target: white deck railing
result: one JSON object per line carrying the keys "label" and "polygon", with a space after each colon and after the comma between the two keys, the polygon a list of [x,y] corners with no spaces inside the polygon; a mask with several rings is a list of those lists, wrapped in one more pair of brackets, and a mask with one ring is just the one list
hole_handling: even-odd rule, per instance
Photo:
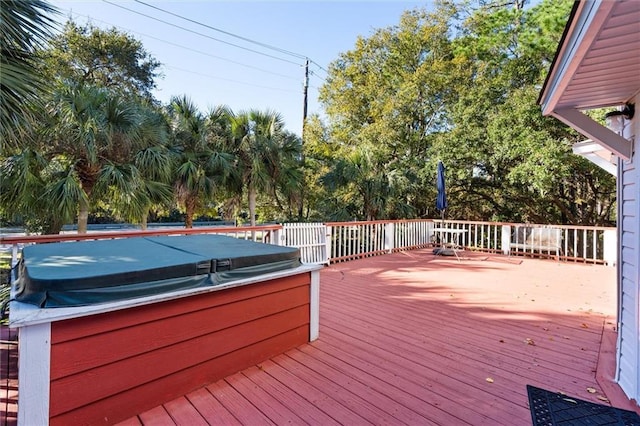
{"label": "white deck railing", "polygon": [[[299,236],[313,235],[309,241],[295,240],[287,240],[287,246],[314,246],[313,259],[303,256],[303,260],[315,263],[333,263],[398,251],[427,247],[444,243],[453,243],[454,233],[434,232],[434,228],[446,228],[466,231],[458,234],[457,243],[469,250],[534,257],[553,258],[560,260],[601,264],[616,265],[616,229],[607,227],[530,224],[444,220],[397,220],[395,221],[337,222],[302,224],[284,224],[283,234],[287,235],[293,231]],[[322,240],[322,226],[326,229]],[[327,246],[323,254],[322,245]],[[305,234],[304,227],[310,227]]]}
{"label": "white deck railing", "polygon": [[[17,264],[21,248],[26,244],[49,242],[121,238],[148,235],[177,235],[207,233],[219,234],[268,243],[299,247],[303,263],[327,264],[399,251],[433,246],[443,243],[453,243],[449,239],[441,242],[441,238],[450,239],[457,235],[459,244],[468,250],[514,255],[555,258],[559,260],[600,264],[615,265],[617,261],[617,234],[615,228],[583,226],[502,223],[447,220],[395,220],[389,221],[307,223],[296,223],[251,227],[218,227],[186,229],[182,228],[145,231],[119,231],[83,234],[45,235],[13,237],[0,237],[0,247],[12,252],[12,268]],[[434,232],[434,228],[447,228],[466,231],[462,233],[450,233]],[[552,242],[548,234],[554,235]]]}

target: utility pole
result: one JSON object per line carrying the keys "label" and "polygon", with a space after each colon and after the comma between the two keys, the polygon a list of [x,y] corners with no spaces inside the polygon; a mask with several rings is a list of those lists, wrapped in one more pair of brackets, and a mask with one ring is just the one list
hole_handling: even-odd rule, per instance
{"label": "utility pole", "polygon": [[305,63],[305,74],[303,88],[303,117],[302,136],[303,141],[304,139],[304,133],[305,125],[307,117],[308,103],[308,96],[309,74],[309,60],[310,59],[306,58]]}
{"label": "utility pole", "polygon": [[[308,102],[309,69],[309,60],[310,59],[306,58],[305,63],[305,74],[303,88],[303,115],[302,132],[301,139],[303,145],[304,143],[305,129],[307,116]],[[302,220],[304,212],[304,204],[305,188],[303,183],[300,193],[300,198],[298,208],[298,219]],[[301,162],[304,168],[305,159],[304,154],[304,149],[305,148],[301,147]]]}

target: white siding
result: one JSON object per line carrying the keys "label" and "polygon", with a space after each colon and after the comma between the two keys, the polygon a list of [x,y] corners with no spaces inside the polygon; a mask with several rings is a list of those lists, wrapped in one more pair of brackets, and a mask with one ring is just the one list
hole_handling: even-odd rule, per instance
{"label": "white siding", "polygon": [[639,310],[640,296],[640,212],[638,207],[640,203],[640,174],[638,170],[640,166],[640,120],[637,113],[634,122],[627,128],[624,137],[635,135],[635,151],[631,161],[622,161],[618,182],[621,186],[618,213],[618,224],[621,233],[620,260],[620,312],[619,337],[618,380],[621,387],[629,398],[640,400],[640,314]]}

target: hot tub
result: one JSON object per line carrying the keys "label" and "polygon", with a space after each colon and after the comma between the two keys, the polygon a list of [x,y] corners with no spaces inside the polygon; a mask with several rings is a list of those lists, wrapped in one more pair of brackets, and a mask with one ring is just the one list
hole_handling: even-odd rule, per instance
{"label": "hot tub", "polygon": [[19,384],[19,423],[24,424],[113,424],[317,338],[319,318],[319,266],[300,264],[297,249],[253,242],[215,235],[191,235],[186,236],[144,237],[115,240],[44,244],[25,247],[10,312],[10,326],[20,328]]}
{"label": "hot tub", "polygon": [[218,235],[190,235],[186,236],[165,236],[43,244],[24,247],[16,285],[16,300],[42,307],[78,306],[127,299],[178,290],[219,285],[239,278],[255,276],[300,266],[299,250],[295,248],[264,244]]}

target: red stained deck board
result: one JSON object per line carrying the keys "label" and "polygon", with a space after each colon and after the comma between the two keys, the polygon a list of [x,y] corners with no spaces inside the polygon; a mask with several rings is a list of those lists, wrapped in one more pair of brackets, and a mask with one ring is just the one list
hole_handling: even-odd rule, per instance
{"label": "red stained deck board", "polygon": [[332,370],[322,369],[332,375],[336,373],[350,379],[348,385],[357,391],[363,386],[380,395],[379,402],[382,406],[392,408],[389,412],[400,421],[409,424],[420,424],[428,421],[432,421],[438,424],[458,424],[461,419],[456,412],[447,412],[430,398],[421,399],[403,389],[398,388],[391,383],[381,379],[364,368],[355,368],[350,364],[342,360],[342,355],[338,353],[328,353],[308,347],[301,349],[305,355],[309,355],[327,365]]}
{"label": "red stained deck board", "polygon": [[260,367],[253,367],[244,371],[243,375],[248,378],[265,393],[274,397],[294,413],[299,416],[303,423],[310,425],[325,426],[329,426],[333,424],[337,425],[340,424],[320,409],[277,380],[265,370],[265,366],[261,365]]}
{"label": "red stained deck board", "polygon": [[[51,378],[54,380],[107,364],[133,357],[140,354],[174,345],[179,342],[184,342],[214,333],[236,325],[253,321],[299,306],[309,305],[309,291],[307,286],[295,288],[214,307],[125,328],[52,345],[52,359]],[[109,347],[109,351],[104,350],[105,344]],[[114,317],[120,313],[114,312]],[[88,317],[87,322],[92,320]]]}
{"label": "red stained deck board", "polygon": [[225,381],[219,381],[206,387],[212,394],[233,416],[239,420],[241,424],[248,425],[275,425],[270,419],[236,390]]}
{"label": "red stained deck board", "polygon": [[[440,318],[452,312],[451,305],[466,306],[471,299],[468,311],[460,312],[466,318],[476,313],[486,316],[502,317],[506,320],[499,325],[506,330],[538,332],[544,328],[543,324],[537,322],[521,321],[518,318],[544,317],[543,306],[535,306],[540,303],[526,299],[540,296],[528,295],[530,288],[518,288],[518,284],[502,283],[513,290],[507,294],[494,294],[492,298],[483,294],[478,294],[479,289],[471,287],[457,288],[444,288],[437,282],[422,281],[403,286],[391,282],[384,287],[368,285],[364,282],[360,282],[361,274],[348,271],[339,271],[339,276],[334,270],[323,275],[324,282],[331,282],[340,286],[341,295],[349,296],[350,303],[362,304],[379,303],[380,298],[385,298],[386,304],[380,306],[402,317],[412,318],[416,313],[429,317]],[[555,327],[564,326],[598,334],[602,312],[584,310],[573,312],[567,307],[567,316],[554,318],[553,324],[547,320],[547,324]],[[429,309],[416,311],[415,304],[421,301],[429,301]],[[528,305],[530,311],[513,312],[513,306],[522,309],[524,305]],[[357,283],[345,286],[343,280],[353,280]],[[464,328],[469,326],[468,320],[461,323]],[[551,291],[546,288],[537,291]],[[515,321],[508,321],[511,316]],[[400,306],[403,310],[397,311]]]}
{"label": "red stained deck board", "polygon": [[329,396],[339,404],[352,411],[361,418],[368,422],[376,424],[392,424],[397,423],[397,419],[392,416],[373,403],[370,393],[368,391],[362,394],[356,393],[324,376],[316,370],[312,358],[302,364],[287,355],[275,357],[273,360],[277,365],[293,374],[315,388],[321,389],[323,393]]}
{"label": "red stained deck board", "polygon": [[504,416],[491,415],[494,408],[499,399],[488,400],[485,390],[479,389],[467,389],[468,396],[462,397],[458,390],[465,385],[454,378],[464,372],[452,371],[452,377],[443,377],[435,371],[429,372],[425,369],[408,365],[411,361],[405,359],[399,365],[376,355],[374,351],[358,351],[344,345],[335,346],[325,345],[326,339],[313,347],[334,354],[345,362],[352,365],[360,375],[368,374],[378,378],[388,384],[391,394],[394,388],[409,394],[424,401],[424,406],[433,406],[453,413],[462,420],[474,424],[493,424]]}
{"label": "red stained deck board", "polygon": [[[419,288],[405,288],[399,289],[391,283],[388,288],[381,289],[365,286],[345,285],[338,281],[332,282],[340,286],[341,294],[349,296],[349,300],[353,303],[365,305],[373,303],[379,303],[379,298],[385,298],[387,302],[382,307],[402,317],[410,318],[417,316],[441,318],[443,314],[451,313],[452,309],[448,305],[457,305],[464,306],[476,290],[465,291],[466,295],[456,294],[460,290],[452,289],[448,292],[444,289],[436,288],[425,283]],[[550,327],[545,327],[545,323],[521,321],[523,319],[539,317],[539,313],[522,311],[519,315],[511,310],[515,307],[522,309],[522,302],[518,301],[521,296],[515,294],[516,288],[513,293],[505,296],[514,299],[510,303],[485,301],[474,301],[467,312],[460,312],[464,317],[477,316],[500,318],[506,320],[500,324],[506,330],[530,331],[534,333]],[[559,318],[553,322],[547,321],[546,326],[556,327],[571,328],[587,333],[591,332],[597,334],[602,313],[585,311],[587,312],[567,312],[567,316]],[[345,276],[332,274],[327,274],[326,282],[331,282],[339,277],[357,280],[361,277],[346,272]],[[429,302],[429,310],[417,310],[415,304]],[[399,306],[407,310],[398,311]],[[461,324],[468,327],[468,321]],[[529,305],[535,305],[534,301]]]}
{"label": "red stained deck board", "polygon": [[[573,363],[580,359],[591,359],[598,354],[593,346],[581,345],[584,341],[588,342],[600,339],[603,317],[593,322],[598,325],[588,330],[581,327],[563,328],[560,336],[551,334],[547,335],[546,326],[537,327],[540,331],[536,334],[518,328],[514,325],[505,325],[509,320],[502,322],[478,319],[471,315],[461,312],[457,314],[453,311],[447,315],[432,316],[432,306],[443,302],[436,302],[415,300],[413,304],[421,307],[422,314],[409,314],[405,312],[419,308],[394,305],[393,299],[385,304],[376,305],[376,309],[371,309],[369,300],[365,303],[354,303],[350,297],[343,298],[352,301],[348,305],[340,306],[343,301],[333,298],[329,301],[324,300],[323,307],[338,312],[344,316],[353,316],[354,312],[349,312],[360,308],[362,314],[358,313],[357,318],[368,325],[377,323],[385,326],[398,328],[405,324],[424,323],[418,332],[431,339],[443,338],[446,345],[451,344],[451,334],[460,335],[460,341],[476,341],[491,337],[497,342],[516,343],[513,348],[509,349],[508,355],[513,356],[513,350],[526,354],[532,351],[556,350],[553,358],[562,358]],[[537,346],[520,345],[527,338],[532,338]],[[380,321],[378,316],[387,315],[387,321]],[[355,289],[339,288],[347,294]],[[505,345],[495,345],[492,352]],[[486,312],[486,315],[500,315],[495,312]],[[406,333],[412,333],[409,328]],[[329,306],[334,302],[336,306]],[[556,325],[554,329],[560,330]]]}
{"label": "red stained deck board", "polygon": [[168,413],[162,406],[160,406],[139,415],[140,419],[143,424],[158,426],[171,426],[176,424],[175,422]]}
{"label": "red stained deck board", "polygon": [[230,385],[254,406],[267,416],[270,420],[276,424],[294,423],[295,424],[303,424],[304,422],[300,417],[293,412],[285,405],[268,392],[264,392],[260,387],[250,380],[246,380],[246,376],[239,373],[226,378],[225,381]]}
{"label": "red stained deck board", "polygon": [[[314,350],[312,355],[303,353],[298,351],[290,351],[286,354],[299,363],[303,363],[325,378],[356,395],[366,395],[366,400],[378,408],[392,418],[391,423],[420,424],[424,424],[426,420],[424,417],[400,404],[371,385],[369,378],[358,374],[351,374],[332,365],[318,358],[318,353]],[[454,416],[445,416],[451,419],[456,420]],[[375,416],[373,419],[375,423]]]}
{"label": "red stained deck board", "polygon": [[[334,399],[321,388],[315,387],[308,383],[304,376],[300,377],[294,374],[271,360],[261,363],[263,371],[278,381],[305,400],[308,401],[311,405],[329,416],[339,424],[345,424],[352,425],[365,423],[365,419],[343,405]],[[325,424],[329,425],[333,422],[327,421]],[[318,417],[320,420],[325,419],[322,417]]]}
{"label": "red stained deck board", "polygon": [[[353,327],[359,325],[369,327],[373,324],[379,324],[375,331],[377,335],[404,339],[412,344],[428,342],[430,349],[437,353],[440,347],[459,347],[462,351],[480,348],[485,349],[488,354],[512,358],[514,362],[521,358],[529,359],[533,356],[550,355],[547,357],[562,365],[585,362],[591,366],[598,353],[588,344],[599,341],[600,335],[582,333],[578,331],[565,330],[563,338],[538,336],[530,333],[516,332],[510,333],[501,327],[491,328],[491,324],[478,321],[472,325],[468,324],[464,329],[451,324],[450,318],[429,320],[420,318],[409,321],[394,321],[393,316],[381,319],[382,314],[377,309],[376,314],[368,313],[370,309],[362,307],[363,314],[355,318],[353,314],[337,313],[332,315],[333,321],[327,319],[326,326],[342,327],[343,321],[353,318],[347,325]],[[402,327],[403,323],[414,323],[416,322],[425,323],[424,327],[418,330],[406,329]],[[453,343],[450,338],[454,334],[458,337]],[[527,339],[531,339],[531,345]],[[582,350],[585,346],[588,350]]]}
{"label": "red stained deck board", "polygon": [[114,426],[141,426],[143,425],[138,417],[136,416],[115,424],[117,425]]}
{"label": "red stained deck board", "polygon": [[220,426],[236,426],[242,424],[205,388],[204,387],[199,389],[186,395],[186,396],[190,403],[197,409],[200,414],[212,424]]}
{"label": "red stained deck board", "polygon": [[[344,315],[332,313],[331,318],[324,321],[324,326],[320,332],[333,328],[338,339],[343,335],[356,340],[366,336],[371,340],[378,340],[378,345],[393,348],[401,348],[405,354],[414,352],[424,358],[428,355],[438,359],[469,363],[476,367],[484,364],[486,368],[513,369],[525,374],[529,370],[544,369],[546,375],[551,371],[582,380],[593,380],[592,371],[596,364],[597,353],[592,353],[590,358],[584,359],[584,353],[577,348],[566,352],[577,355],[573,358],[563,353],[547,352],[541,347],[545,345],[549,346],[555,343],[535,340],[535,346],[527,344],[524,339],[520,340],[507,337],[500,328],[493,335],[480,340],[464,331],[448,329],[436,333],[433,329],[416,331],[404,329],[400,326],[395,326],[386,321],[377,320],[378,327],[372,330],[366,328],[372,322],[355,319],[355,315]],[[599,339],[594,339],[589,342],[581,341],[582,344],[597,344]],[[450,338],[455,335],[455,340]],[[559,358],[564,358],[563,363]]]}
{"label": "red stained deck board", "polygon": [[196,409],[194,406],[192,406],[187,398],[182,397],[163,404],[164,407],[176,424],[195,426],[208,426],[207,422]]}
{"label": "red stained deck board", "polygon": [[129,327],[140,323],[151,322],[189,312],[200,310],[258,296],[265,293],[275,292],[310,284],[310,273],[286,277],[246,286],[242,286],[185,298],[180,304],[170,301],[143,306],[137,308],[118,311],[115,317],[109,313],[93,316],[90,322],[84,317],[58,322],[52,332],[52,344],[122,328]]}

